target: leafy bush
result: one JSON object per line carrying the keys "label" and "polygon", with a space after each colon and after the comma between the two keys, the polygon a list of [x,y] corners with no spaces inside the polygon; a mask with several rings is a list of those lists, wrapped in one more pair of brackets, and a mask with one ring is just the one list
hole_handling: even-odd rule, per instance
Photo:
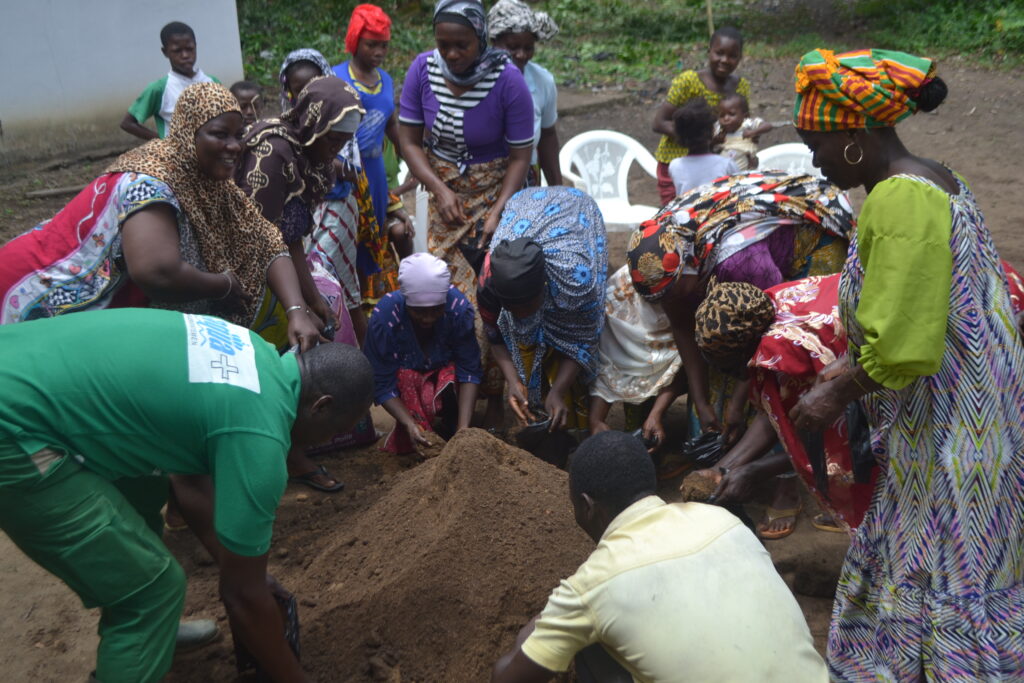
{"label": "leafy bush", "polygon": [[[280,65],[289,52],[295,49],[307,47],[319,50],[331,64],[336,64],[347,58],[344,48],[344,35],[352,10],[361,0],[238,0],[237,7],[245,73],[247,78],[258,81],[267,87],[276,88]],[[430,23],[432,3],[422,6],[419,0],[401,2],[391,0],[377,3],[393,18],[394,26],[389,56],[386,67],[399,84],[404,77],[405,68],[416,54],[432,46]]]}
{"label": "leafy bush", "polygon": [[[1008,0],[712,0],[715,25],[737,25],[748,36],[748,55],[792,58],[820,44],[839,49],[869,45],[938,56],[960,54],[1015,65],[1024,59],[1024,1]],[[619,85],[629,87],[653,78],[669,78],[680,69],[703,65],[707,38],[706,0],[540,0],[533,7],[550,13],[562,29],[559,35],[538,49],[538,60],[554,73],[560,84],[582,86]],[[299,47],[316,47],[333,64],[345,59],[343,37],[351,11],[360,0],[237,0],[245,74],[269,87],[276,87],[279,65],[288,52]],[[431,28],[432,0],[374,0],[390,14],[394,23],[391,48],[386,67],[399,84],[413,56],[434,46]]]}
{"label": "leafy bush", "polygon": [[954,54],[991,58],[1017,63],[1024,57],[1024,4],[1002,0],[861,0],[854,5],[854,14],[867,23],[867,33],[873,40],[873,44],[890,46],[904,50],[940,56]]}

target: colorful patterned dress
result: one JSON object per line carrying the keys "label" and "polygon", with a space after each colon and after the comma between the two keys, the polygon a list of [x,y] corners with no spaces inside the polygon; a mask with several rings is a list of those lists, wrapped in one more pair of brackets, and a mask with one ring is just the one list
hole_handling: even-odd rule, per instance
{"label": "colorful patterned dress", "polygon": [[751,362],[752,376],[752,399],[768,417],[797,474],[837,524],[846,529],[858,527],[870,502],[877,468],[871,468],[869,481],[857,481],[849,441],[850,432],[846,415],[841,416],[823,432],[817,445],[821,452],[824,479],[817,477],[809,449],[814,447],[794,425],[789,416],[792,409],[806,393],[814,387],[818,374],[847,350],[847,337],[838,312],[838,286],[841,275],[818,276],[781,284],[766,291],[776,308],[776,319],[765,333]]}
{"label": "colorful patterned dress", "polygon": [[[963,681],[1023,680],[1024,676],[1024,491],[1024,423],[1024,350],[1012,316],[1010,296],[995,247],[973,196],[959,178],[960,194],[950,197],[952,273],[943,355],[938,373],[919,376],[901,390],[882,389],[863,399],[872,433],[873,454],[882,468],[869,510],[850,545],[838,587],[828,645],[829,670],[836,681],[914,680]],[[840,311],[851,342],[851,355],[866,359],[861,294],[866,288],[858,241],[867,241],[867,204],[840,283]],[[922,193],[919,183],[940,191],[931,181],[901,175],[891,180]],[[914,216],[903,205],[890,207],[897,215]],[[881,337],[870,342],[881,348]]]}
{"label": "colorful patterned dress", "polygon": [[[523,189],[508,200],[478,282],[477,298],[480,314],[489,342],[507,347],[521,381],[526,387],[531,406],[542,407],[544,388],[552,383],[562,356],[580,365],[577,384],[565,399],[577,423],[570,422],[569,428],[584,428],[589,394],[587,387],[592,383],[598,369],[598,345],[604,321],[604,301],[607,272],[607,240],[602,214],[590,196],[574,188],[556,187]],[[533,239],[544,251],[545,301],[536,312],[527,318],[517,318],[504,308],[491,283],[490,258],[494,248],[503,242],[523,238]]]}
{"label": "colorful patterned dress", "polygon": [[[810,175],[790,175],[780,171],[768,170],[732,175],[688,192],[672,201],[633,233],[628,245],[633,281],[644,296],[659,296],[681,275],[696,275],[701,285],[689,303],[695,308],[702,302],[705,285],[712,277],[721,282],[745,282],[764,289],[805,277],[838,273],[848,250],[848,237],[854,228],[853,213],[845,193],[830,182]],[[735,388],[735,380],[711,365],[707,370],[709,403],[720,419],[726,414]],[[702,429],[694,406],[690,405],[689,432],[698,435]],[[666,269],[666,262],[678,266],[673,272]]]}

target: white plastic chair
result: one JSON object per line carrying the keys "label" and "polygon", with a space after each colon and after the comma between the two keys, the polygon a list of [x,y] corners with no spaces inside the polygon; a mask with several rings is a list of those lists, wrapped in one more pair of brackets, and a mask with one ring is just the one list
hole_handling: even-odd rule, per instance
{"label": "white plastic chair", "polygon": [[824,177],[818,168],[814,167],[812,152],[807,146],[799,142],[775,145],[759,151],[757,155],[759,164],[758,170],[780,170],[793,175],[802,174],[809,174],[820,178]]}
{"label": "white plastic chair", "polygon": [[[429,193],[421,186],[417,185],[415,192],[415,210],[409,212],[413,220],[415,234],[413,242],[414,252],[427,252],[428,210]],[[397,179],[401,185],[406,179],[410,172],[407,165],[404,161],[400,161]]]}
{"label": "white plastic chair", "polygon": [[579,134],[565,143],[559,152],[559,163],[564,180],[587,193],[595,199],[607,224],[626,226],[618,229],[631,229],[655,215],[657,207],[630,203],[628,197],[628,175],[634,160],[651,178],[656,178],[657,163],[652,154],[636,140],[624,134],[610,130],[595,130]]}

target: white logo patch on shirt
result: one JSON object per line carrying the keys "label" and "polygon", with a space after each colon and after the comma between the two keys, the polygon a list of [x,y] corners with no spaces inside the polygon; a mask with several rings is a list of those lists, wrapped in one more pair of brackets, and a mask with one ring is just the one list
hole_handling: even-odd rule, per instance
{"label": "white logo patch on shirt", "polygon": [[184,314],[187,333],[187,345],[190,383],[213,383],[228,384],[260,393],[259,377],[256,366],[254,349],[247,329],[214,317]]}

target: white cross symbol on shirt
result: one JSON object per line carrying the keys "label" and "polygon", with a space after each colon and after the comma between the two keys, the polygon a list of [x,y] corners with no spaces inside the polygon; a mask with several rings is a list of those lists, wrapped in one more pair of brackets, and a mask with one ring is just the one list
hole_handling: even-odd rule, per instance
{"label": "white cross symbol on shirt", "polygon": [[239,371],[237,367],[230,364],[228,357],[224,354],[221,354],[220,359],[210,362],[210,368],[221,371],[221,376],[222,380],[226,381],[230,379],[230,374],[233,373],[237,374]]}

